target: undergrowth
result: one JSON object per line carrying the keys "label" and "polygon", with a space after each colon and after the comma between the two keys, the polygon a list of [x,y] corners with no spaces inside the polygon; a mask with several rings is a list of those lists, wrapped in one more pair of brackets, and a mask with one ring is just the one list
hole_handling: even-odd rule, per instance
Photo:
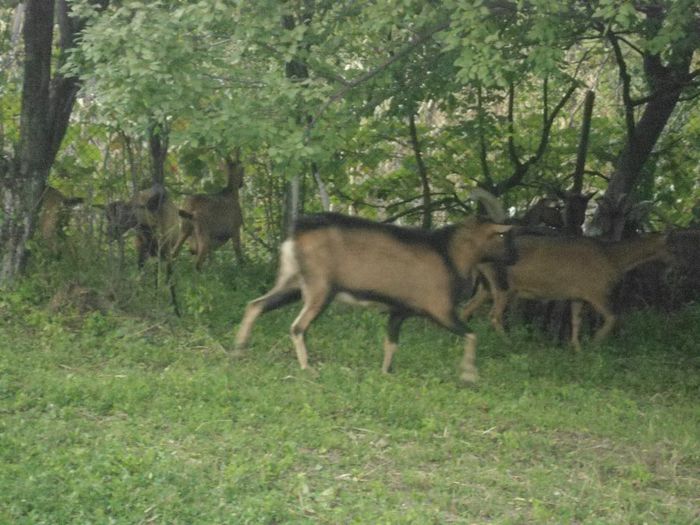
{"label": "undergrowth", "polygon": [[[476,387],[464,387],[456,380],[461,341],[427,321],[417,319],[406,322],[392,376],[379,372],[386,317],[374,311],[333,305],[308,333],[312,372],[299,371],[287,332],[298,308],[291,307],[263,316],[255,327],[250,348],[241,358],[232,355],[233,335],[247,301],[267,291],[273,280],[273,266],[250,261],[238,266],[224,250],[198,275],[187,257],[177,264],[176,285],[183,312],[181,319],[172,314],[165,286],[156,287],[152,265],[142,274],[117,261],[37,263],[34,276],[0,298],[0,523],[691,523],[700,521],[700,351],[700,308],[696,305],[671,314],[646,311],[623,317],[615,338],[577,354],[530,330],[514,325],[505,339],[491,332],[484,320],[473,323],[479,338],[478,362],[481,379]],[[58,305],[54,294],[71,281],[93,292],[102,301],[88,307],[69,295]]]}

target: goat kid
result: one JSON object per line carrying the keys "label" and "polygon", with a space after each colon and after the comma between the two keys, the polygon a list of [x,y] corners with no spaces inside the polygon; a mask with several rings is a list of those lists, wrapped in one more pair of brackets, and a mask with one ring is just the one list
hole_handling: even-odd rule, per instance
{"label": "goat kid", "polygon": [[640,265],[653,260],[671,261],[672,257],[667,247],[667,238],[665,234],[656,233],[616,242],[607,242],[581,237],[519,236],[514,238],[518,259],[512,266],[506,267],[495,264],[479,264],[476,269],[488,283],[488,291],[482,284],[463,310],[463,317],[467,320],[490,295],[493,301],[490,320],[496,330],[503,333],[503,314],[507,306],[515,297],[546,300],[572,300],[571,310],[572,322],[571,343],[577,351],[581,348],[579,337],[583,302],[588,302],[603,318],[604,322],[594,335],[594,340],[598,342],[605,338],[613,328],[616,320],[611,303],[611,295],[614,287],[627,272]]}
{"label": "goat kid", "polygon": [[[291,326],[291,336],[301,369],[307,369],[308,357],[304,336],[308,327],[334,297],[387,305],[389,314],[388,333],[384,343],[383,373],[389,371],[393,356],[398,348],[399,331],[404,320],[412,316],[426,316],[452,332],[465,337],[465,347],[461,365],[461,379],[468,382],[477,380],[475,361],[476,337],[457,316],[456,305],[466,289],[473,266],[482,259],[484,246],[492,239],[510,230],[511,226],[467,220],[464,224],[428,231],[377,223],[368,220],[331,213],[323,213],[302,218],[296,223],[293,234],[281,245],[279,269],[275,286],[266,294],[249,302],[236,337],[236,348],[241,349],[247,345],[254,322],[261,315],[302,298],[303,308]],[[501,250],[496,254],[505,262],[512,262],[515,256],[511,244],[500,239]]]}
{"label": "goat kid", "polygon": [[231,239],[238,259],[242,258],[240,239],[240,229],[243,222],[238,190],[243,184],[244,169],[240,161],[227,158],[228,184],[219,194],[209,195],[200,194],[187,197],[182,207],[178,212],[181,218],[181,230],[173,251],[173,257],[177,256],[184,242],[190,237],[192,252],[196,254],[196,269],[200,271],[205,260],[213,250],[221,246]]}
{"label": "goat kid", "polygon": [[60,191],[50,186],[46,186],[42,195],[41,204],[41,209],[38,226],[39,232],[42,238],[52,253],[57,253],[58,249],[59,237],[62,233],[63,228],[69,219],[70,208],[83,202],[83,199],[79,197],[67,197]]}

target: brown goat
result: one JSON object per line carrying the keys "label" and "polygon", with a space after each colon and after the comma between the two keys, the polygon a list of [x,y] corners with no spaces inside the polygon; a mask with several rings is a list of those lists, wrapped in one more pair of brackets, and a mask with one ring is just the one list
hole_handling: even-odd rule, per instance
{"label": "brown goat", "polygon": [[197,194],[186,198],[179,212],[181,219],[181,229],[179,237],[175,245],[173,256],[177,256],[183,244],[190,237],[192,250],[196,255],[196,268],[200,271],[207,256],[215,249],[221,246],[231,239],[239,261],[242,257],[240,241],[240,230],[243,220],[239,198],[239,189],[243,183],[244,168],[239,161],[228,158],[226,163],[228,174],[228,185],[219,194],[209,195]]}
{"label": "brown goat", "polygon": [[[463,316],[467,320],[490,295],[494,301],[490,316],[491,323],[499,332],[503,332],[503,313],[508,303],[515,297],[551,300],[572,300],[572,328],[571,341],[576,350],[580,349],[579,337],[582,302],[588,302],[604,319],[603,325],[595,332],[594,340],[599,341],[605,338],[613,328],[616,318],[610,303],[610,297],[614,287],[628,271],[646,262],[658,259],[671,260],[671,255],[667,248],[666,234],[649,234],[640,237],[616,242],[606,243],[589,238],[578,237],[520,236],[515,239],[518,261],[510,267],[503,268],[493,264],[478,264],[477,269],[489,284],[489,291],[482,286],[463,309]],[[499,273],[505,273],[505,279]],[[505,290],[502,285],[505,280]]]}
{"label": "brown goat", "polygon": [[[465,381],[475,381],[477,376],[475,364],[476,340],[456,314],[456,303],[466,290],[472,267],[484,258],[483,247],[493,238],[509,230],[511,226],[468,220],[465,224],[429,231],[400,227],[332,213],[325,213],[301,218],[296,224],[292,236],[281,245],[279,270],[275,286],[266,294],[249,302],[236,337],[237,348],[243,348],[248,341],[257,316],[303,298],[303,308],[291,326],[291,335],[301,369],[307,368],[308,360],[304,334],[311,323],[337,294],[341,299],[384,304],[389,310],[388,333],[384,343],[383,372],[389,372],[393,355],[397,350],[400,327],[405,319],[412,316],[426,316],[452,332],[465,337],[465,348],[461,366],[461,378]],[[500,239],[501,250],[494,250],[491,242],[492,255],[511,263],[514,256],[510,244]]]}
{"label": "brown goat", "polygon": [[83,202],[83,199],[78,197],[70,198],[51,186],[47,186],[42,194],[41,205],[41,210],[39,218],[38,227],[39,233],[49,249],[53,253],[57,253],[58,249],[59,237],[61,236],[63,229],[69,218],[70,208]]}

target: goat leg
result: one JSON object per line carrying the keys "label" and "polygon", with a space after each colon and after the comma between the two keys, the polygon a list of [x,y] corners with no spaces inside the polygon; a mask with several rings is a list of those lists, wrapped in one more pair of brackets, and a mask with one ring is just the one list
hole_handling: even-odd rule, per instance
{"label": "goat leg", "polygon": [[488,299],[491,294],[487,287],[481,283],[477,287],[477,291],[468,302],[463,309],[462,316],[464,320],[468,320],[483,303]]}
{"label": "goat leg", "polygon": [[318,282],[316,286],[311,286],[306,283],[302,286],[302,296],[304,300],[304,305],[301,311],[292,324],[290,332],[292,340],[294,344],[297,357],[300,366],[303,370],[308,368],[308,354],[305,342],[305,333],[308,327],[311,323],[323,310],[328,303],[330,296],[330,288],[326,285]]}
{"label": "goat leg", "polygon": [[582,313],[583,301],[571,301],[571,343],[577,352],[581,351],[580,336],[580,328],[582,320]]}
{"label": "goat leg", "polygon": [[382,368],[382,372],[386,374],[390,372],[392,368],[392,362],[393,356],[398,349],[399,334],[402,323],[407,317],[406,313],[399,310],[391,310],[389,318],[387,331],[387,335],[384,341],[384,356]]}
{"label": "goat leg", "polygon": [[475,383],[478,378],[478,374],[475,362],[476,354],[476,345],[477,341],[476,334],[465,334],[465,342],[464,353],[460,367],[461,371],[460,378],[464,383]]}

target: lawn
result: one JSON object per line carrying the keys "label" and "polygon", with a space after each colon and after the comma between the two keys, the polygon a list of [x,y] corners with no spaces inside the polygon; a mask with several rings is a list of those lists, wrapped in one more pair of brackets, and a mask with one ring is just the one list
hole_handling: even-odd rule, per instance
{"label": "lawn", "polygon": [[461,341],[425,320],[407,321],[392,376],[380,374],[385,317],[373,311],[334,306],[310,329],[308,341],[313,372],[299,371],[287,330],[298,309],[289,307],[261,318],[254,330],[250,349],[240,358],[231,354],[234,330],[246,303],[270,285],[268,268],[248,267],[236,272],[187,276],[178,282],[185,313],[180,320],[171,315],[162,297],[99,313],[48,309],[45,302],[21,290],[0,299],[0,522],[16,524],[113,523],[617,523],[699,523],[700,517],[700,310],[697,306],[670,314],[642,312],[624,317],[614,339],[578,354],[522,327],[513,327],[507,340],[491,332],[483,321],[473,323],[479,338],[478,362],[481,379],[476,387],[465,387],[457,381]]}

